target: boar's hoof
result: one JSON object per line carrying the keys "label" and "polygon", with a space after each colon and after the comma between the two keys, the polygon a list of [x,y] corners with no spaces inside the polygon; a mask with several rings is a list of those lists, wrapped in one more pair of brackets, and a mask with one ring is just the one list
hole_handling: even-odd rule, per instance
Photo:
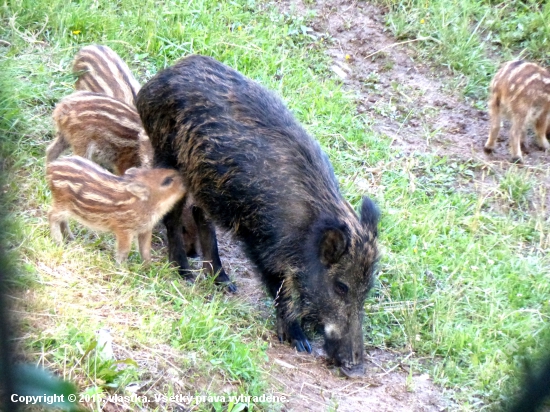
{"label": "boar's hoof", "polygon": [[301,340],[291,339],[291,346],[296,348],[298,352],[305,352],[312,353],[312,349],[306,337],[305,339]]}
{"label": "boar's hoof", "polygon": [[216,284],[226,286],[229,292],[234,293],[238,292],[237,291],[237,287],[236,286],[230,279],[223,269],[222,269],[217,276],[216,275],[215,282]]}
{"label": "boar's hoof", "polygon": [[223,282],[220,284],[226,286],[228,291],[232,293],[236,293],[237,292],[237,288],[235,284],[233,282],[229,281],[227,282]]}
{"label": "boar's hoof", "polygon": [[189,269],[187,269],[179,268],[178,272],[180,276],[184,279],[189,282],[194,282],[196,277],[194,273],[194,272]]}
{"label": "boar's hoof", "polygon": [[364,365],[360,364],[362,365],[356,365],[352,367],[341,366],[339,370],[343,373],[342,374],[349,378],[358,378],[364,376],[365,371],[364,369]]}
{"label": "boar's hoof", "polygon": [[287,323],[285,326],[285,322],[278,318],[278,326],[277,328],[279,341],[283,342],[286,340],[290,341],[292,347],[296,347],[298,352],[306,352],[311,353],[312,349],[308,340],[299,324],[297,320]]}
{"label": "boar's hoof", "polygon": [[231,293],[235,293],[237,292],[237,288],[236,286],[233,282],[229,282],[228,284],[227,282],[227,288]]}

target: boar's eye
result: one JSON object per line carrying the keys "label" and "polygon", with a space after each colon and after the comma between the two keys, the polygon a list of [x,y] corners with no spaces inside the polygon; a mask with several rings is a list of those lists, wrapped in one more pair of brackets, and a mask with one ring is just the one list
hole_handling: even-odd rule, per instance
{"label": "boar's eye", "polygon": [[343,297],[346,296],[349,290],[348,286],[345,284],[339,281],[336,281],[335,284],[335,290],[339,295]]}
{"label": "boar's eye", "polygon": [[161,185],[164,186],[168,186],[172,183],[174,178],[172,176],[170,177],[166,177],[163,181]]}

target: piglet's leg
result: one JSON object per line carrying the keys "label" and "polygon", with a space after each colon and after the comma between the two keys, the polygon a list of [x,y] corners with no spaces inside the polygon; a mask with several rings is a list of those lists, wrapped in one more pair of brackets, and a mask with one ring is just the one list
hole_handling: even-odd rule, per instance
{"label": "piglet's leg", "polygon": [[226,284],[229,291],[232,292],[236,292],[237,290],[236,286],[231,282],[229,277],[223,269],[219,255],[215,228],[212,222],[207,219],[204,212],[204,210],[194,205],[192,214],[198,227],[200,243],[204,261],[203,269],[209,273],[216,274],[215,283],[220,284]]}
{"label": "piglet's leg", "polygon": [[60,228],[63,235],[65,239],[72,240],[74,240],[74,236],[69,227],[68,221],[66,220],[62,220],[60,223]]}
{"label": "piglet's leg", "polygon": [[144,263],[147,265],[151,262],[151,247],[152,231],[148,231],[143,233],[138,234],[138,243],[140,254]]}
{"label": "piglet's leg", "polygon": [[550,147],[546,134],[547,129],[549,125],[548,118],[548,112],[544,111],[539,117],[536,122],[535,126],[535,130],[536,134],[537,144],[540,148],[547,151]]}
{"label": "piglet's leg", "polygon": [[512,122],[510,142],[510,151],[512,155],[512,162],[517,163],[522,163],[521,143],[525,140],[525,133],[526,135],[525,126],[525,117],[522,115],[516,115]]}
{"label": "piglet's leg", "polygon": [[127,231],[121,231],[116,233],[117,245],[116,260],[119,265],[126,260],[130,251],[133,237],[132,233]]}
{"label": "piglet's leg", "polygon": [[59,244],[63,243],[63,236],[62,232],[63,230],[63,226],[68,227],[66,222],[64,221],[64,217],[62,213],[58,211],[54,208],[49,211],[48,216],[49,222],[51,235],[55,242]]}
{"label": "piglet's leg", "polygon": [[490,131],[488,139],[484,147],[484,151],[487,153],[492,153],[495,147],[500,129],[501,124],[500,109],[500,100],[497,96],[493,94],[489,102],[490,124]]}
{"label": "piglet's leg", "polygon": [[70,145],[65,137],[59,130],[56,134],[56,138],[53,143],[49,145],[46,151],[46,161],[47,163],[51,162],[55,160],[60,156],[62,152],[70,147]]}

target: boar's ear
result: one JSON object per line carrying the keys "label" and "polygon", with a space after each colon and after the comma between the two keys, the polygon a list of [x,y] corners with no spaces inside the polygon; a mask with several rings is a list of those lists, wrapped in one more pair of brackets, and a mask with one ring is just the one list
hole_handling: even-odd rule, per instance
{"label": "boar's ear", "polygon": [[137,197],[141,200],[144,201],[148,200],[150,193],[148,188],[144,185],[140,183],[136,182],[132,182],[127,185],[127,190]]}
{"label": "boar's ear", "polygon": [[347,248],[348,240],[344,231],[339,228],[327,228],[321,236],[320,249],[320,261],[325,266],[329,266],[339,261]]}
{"label": "boar's ear", "polygon": [[377,207],[372,200],[364,196],[361,208],[361,221],[364,226],[370,230],[374,232],[375,236],[377,235],[377,229],[380,213]]}

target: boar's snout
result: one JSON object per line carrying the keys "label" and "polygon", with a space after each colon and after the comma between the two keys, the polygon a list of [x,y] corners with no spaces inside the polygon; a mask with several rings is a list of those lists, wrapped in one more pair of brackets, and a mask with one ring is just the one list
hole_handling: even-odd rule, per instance
{"label": "boar's snout", "polygon": [[364,376],[365,371],[364,366],[364,364],[360,364],[350,368],[342,366],[340,368],[341,371],[346,377],[351,378],[358,378]]}
{"label": "boar's snout", "polygon": [[361,325],[361,321],[352,323],[347,333],[339,330],[332,324],[325,325],[325,351],[330,358],[334,359],[336,366],[339,366],[342,373],[349,378],[359,377],[364,375],[364,352],[363,348],[364,344]]}

